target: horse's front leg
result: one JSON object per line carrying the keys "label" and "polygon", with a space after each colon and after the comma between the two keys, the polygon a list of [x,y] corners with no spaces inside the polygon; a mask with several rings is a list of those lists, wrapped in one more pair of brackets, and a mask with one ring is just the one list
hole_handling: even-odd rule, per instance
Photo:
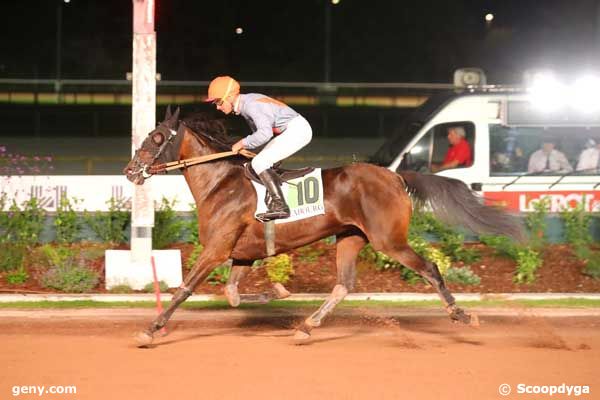
{"label": "horse's front leg", "polygon": [[164,327],[178,306],[186,300],[193,292],[196,286],[205,279],[212,270],[217,266],[227,261],[231,252],[231,248],[221,246],[215,249],[207,246],[196,262],[193,268],[185,278],[182,284],[175,293],[167,309],[165,310],[154,319],[147,329],[139,332],[134,336],[139,348],[152,344],[154,333]]}

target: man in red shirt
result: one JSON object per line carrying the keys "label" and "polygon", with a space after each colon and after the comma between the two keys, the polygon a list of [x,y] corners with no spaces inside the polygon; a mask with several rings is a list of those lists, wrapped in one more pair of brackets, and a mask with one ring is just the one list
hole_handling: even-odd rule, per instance
{"label": "man in red shirt", "polygon": [[437,172],[442,170],[460,167],[469,167],[472,163],[472,153],[471,148],[468,142],[465,138],[465,132],[464,128],[460,126],[448,128],[448,140],[451,146],[448,150],[444,159],[441,165],[432,165],[432,172]]}

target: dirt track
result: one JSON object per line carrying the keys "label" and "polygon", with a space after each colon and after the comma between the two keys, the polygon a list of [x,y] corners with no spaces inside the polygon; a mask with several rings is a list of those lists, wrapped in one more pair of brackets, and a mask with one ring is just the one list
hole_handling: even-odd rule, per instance
{"label": "dirt track", "polygon": [[[0,399],[19,398],[90,399],[456,399],[512,399],[571,398],[564,396],[514,394],[518,382],[530,385],[590,385],[591,394],[577,397],[585,399],[600,399],[598,368],[600,360],[600,316],[536,317],[515,310],[512,316],[482,315],[482,328],[474,329],[452,324],[438,312],[366,309],[343,312],[314,333],[312,342],[303,346],[293,345],[291,329],[307,311],[182,311],[169,326],[170,334],[157,340],[153,349],[136,349],[129,338],[133,331],[145,326],[151,315],[151,310],[95,310],[92,318],[87,311],[2,311],[0,322]],[[12,387],[19,385],[76,385],[78,395],[12,395]],[[513,394],[504,398],[498,394],[498,386],[504,382],[513,386]]]}

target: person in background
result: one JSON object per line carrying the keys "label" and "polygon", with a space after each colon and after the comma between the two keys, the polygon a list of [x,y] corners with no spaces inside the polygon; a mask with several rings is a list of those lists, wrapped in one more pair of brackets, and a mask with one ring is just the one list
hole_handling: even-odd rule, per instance
{"label": "person in background", "polygon": [[531,154],[528,165],[528,173],[535,173],[556,172],[567,173],[572,171],[573,169],[566,157],[563,153],[555,149],[555,145],[553,139],[544,139],[542,146],[540,149]]}
{"label": "person in background", "polygon": [[598,173],[600,169],[600,142],[590,138],[586,143],[586,147],[580,154],[576,170],[587,173]]}
{"label": "person in background", "polygon": [[290,210],[283,195],[278,176],[272,168],[273,164],[290,156],[308,144],[312,138],[312,130],[308,121],[294,110],[282,102],[262,94],[254,93],[240,94],[240,84],[230,76],[219,76],[211,81],[208,90],[207,102],[213,103],[217,109],[225,114],[232,113],[243,116],[253,133],[238,141],[232,147],[232,151],[237,152],[246,148],[252,149],[267,144],[251,161],[251,166],[259,177],[270,195],[270,200],[267,205],[269,211],[256,216],[262,221],[285,218],[290,217]]}
{"label": "person in background", "polygon": [[466,135],[464,128],[461,126],[457,126],[453,127],[449,127],[447,136],[450,146],[441,165],[432,164],[432,172],[437,172],[442,170],[460,167],[469,167],[472,163],[472,154],[471,147],[465,137]]}

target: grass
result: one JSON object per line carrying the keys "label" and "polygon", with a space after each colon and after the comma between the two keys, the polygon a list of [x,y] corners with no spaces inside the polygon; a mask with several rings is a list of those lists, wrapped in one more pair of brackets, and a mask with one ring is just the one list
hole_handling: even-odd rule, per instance
{"label": "grass", "polygon": [[[0,302],[0,309],[72,309],[95,308],[154,308],[156,303],[152,301],[118,302],[107,302],[87,300],[75,300],[71,301],[9,302]],[[569,299],[535,300],[490,300],[457,302],[462,307],[468,308],[479,307],[497,307],[568,308],[600,308],[600,299],[569,298]],[[420,301],[379,301],[369,300],[367,301],[343,301],[338,308],[360,308],[364,307],[399,308],[441,308],[441,302],[436,300]],[[322,301],[287,301],[273,301],[267,304],[241,304],[239,309],[274,309],[315,308],[321,305]],[[225,310],[230,308],[226,301],[192,301],[184,303],[181,308],[191,310]],[[168,302],[164,301],[162,306],[167,306]]]}

